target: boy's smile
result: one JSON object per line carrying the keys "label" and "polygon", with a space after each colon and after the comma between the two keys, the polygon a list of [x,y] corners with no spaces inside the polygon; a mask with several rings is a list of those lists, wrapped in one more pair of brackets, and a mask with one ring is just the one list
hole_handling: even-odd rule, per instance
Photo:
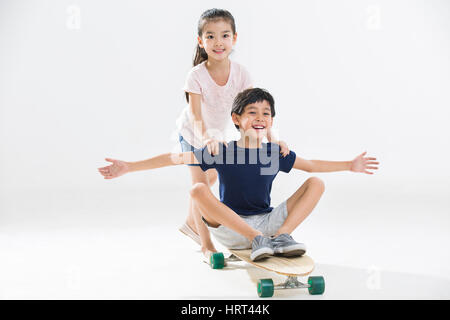
{"label": "boy's smile", "polygon": [[241,141],[243,138],[247,138],[251,141],[256,142],[258,146],[259,146],[263,138],[267,136],[267,132],[271,128],[273,120],[272,118],[270,105],[267,100],[263,100],[263,101],[250,104],[245,107],[244,112],[240,115],[233,113],[232,118],[234,124],[238,125],[241,133]]}

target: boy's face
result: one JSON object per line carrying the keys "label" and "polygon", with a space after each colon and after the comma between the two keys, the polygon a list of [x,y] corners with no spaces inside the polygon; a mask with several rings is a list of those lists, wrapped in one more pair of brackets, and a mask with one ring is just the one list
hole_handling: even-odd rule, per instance
{"label": "boy's face", "polygon": [[215,60],[222,60],[228,57],[232,50],[232,48],[236,41],[237,34],[233,34],[232,29],[230,24],[222,19],[216,21],[205,24],[202,35],[201,37],[198,37],[198,42],[200,47],[205,49],[206,53],[208,54],[208,58],[211,58]]}
{"label": "boy's face", "polygon": [[271,111],[270,104],[265,100],[253,103],[248,105],[244,108],[244,112],[240,115],[233,113],[232,118],[234,124],[238,125],[241,133],[250,138],[260,140],[267,136],[267,131],[272,127],[273,119],[271,115]]}

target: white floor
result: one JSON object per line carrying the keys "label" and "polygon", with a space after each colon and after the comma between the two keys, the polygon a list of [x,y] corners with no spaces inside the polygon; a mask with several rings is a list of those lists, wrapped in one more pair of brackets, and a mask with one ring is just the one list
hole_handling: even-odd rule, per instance
{"label": "white floor", "polygon": [[[240,261],[222,270],[213,270],[205,263],[195,243],[177,230],[185,215],[186,195],[182,190],[174,191],[176,201],[163,201],[165,190],[116,194],[113,198],[110,193],[89,191],[42,190],[33,192],[3,193],[0,235],[0,299],[256,299],[256,279],[269,277],[281,282],[283,277],[255,268]],[[277,291],[273,299],[450,299],[449,217],[445,206],[434,206],[432,219],[423,214],[424,207],[413,205],[399,211],[395,204],[408,203],[407,199],[380,201],[378,206],[362,210],[358,204],[338,206],[330,194],[300,228],[294,232],[294,238],[307,243],[309,255],[317,262],[313,275],[323,275],[327,283],[324,296],[310,296],[305,289]],[[390,206],[383,205],[390,201]]]}

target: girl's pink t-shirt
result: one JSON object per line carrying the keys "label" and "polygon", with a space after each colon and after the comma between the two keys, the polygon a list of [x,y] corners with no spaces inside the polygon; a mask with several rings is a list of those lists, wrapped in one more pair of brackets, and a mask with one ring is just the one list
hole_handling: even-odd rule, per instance
{"label": "girl's pink t-shirt", "polygon": [[[223,86],[219,86],[211,77],[205,65],[206,61],[192,68],[188,74],[183,90],[189,92],[201,95],[201,112],[203,122],[210,135],[222,140],[226,135],[225,130],[231,122],[231,112],[233,101],[238,93],[253,86],[252,81],[249,73],[243,66],[234,61],[230,60],[230,73],[227,83]],[[201,132],[194,133],[194,120],[189,103],[183,110],[180,116],[177,120],[177,125],[179,132],[187,142],[196,148],[203,147]]]}

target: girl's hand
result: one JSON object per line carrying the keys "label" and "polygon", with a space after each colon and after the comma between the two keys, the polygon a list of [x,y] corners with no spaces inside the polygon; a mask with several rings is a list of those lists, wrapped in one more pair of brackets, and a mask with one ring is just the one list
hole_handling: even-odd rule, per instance
{"label": "girl's hand", "polygon": [[111,162],[112,162],[112,164],[108,166],[100,168],[98,168],[99,172],[103,175],[105,179],[110,179],[118,177],[125,174],[129,172],[129,168],[127,163],[124,161],[107,158],[104,160]]}
{"label": "girl's hand", "polygon": [[280,140],[278,143],[280,147],[280,153],[284,156],[282,157],[286,157],[290,152],[290,151],[286,143],[285,142]]}
{"label": "girl's hand", "polygon": [[228,146],[228,145],[226,141],[221,141],[215,139],[215,138],[211,138],[206,140],[205,144],[207,148],[209,153],[214,156],[215,155],[219,154],[219,143],[223,143],[227,148]]}
{"label": "girl's hand", "polygon": [[370,172],[366,170],[369,169],[373,169],[375,170],[379,168],[375,166],[368,166],[371,165],[378,165],[379,163],[380,162],[375,162],[376,158],[370,157],[365,157],[367,158],[362,157],[368,152],[365,152],[355,158],[352,162],[350,171],[357,172],[363,172],[367,174],[373,174],[373,172]]}

